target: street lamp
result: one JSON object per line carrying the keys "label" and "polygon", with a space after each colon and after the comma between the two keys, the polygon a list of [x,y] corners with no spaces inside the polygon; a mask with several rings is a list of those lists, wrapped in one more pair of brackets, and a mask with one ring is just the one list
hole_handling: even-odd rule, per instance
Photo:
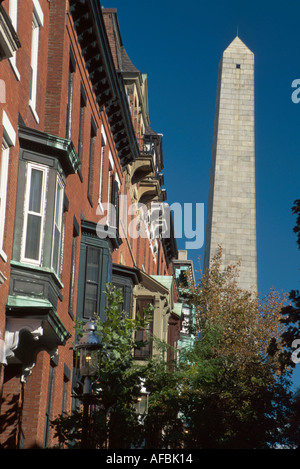
{"label": "street lamp", "polygon": [[137,410],[138,414],[143,415],[148,412],[148,403],[149,393],[146,388],[145,385],[145,380],[142,378],[140,378],[140,395],[137,399]]}
{"label": "street lamp", "polygon": [[84,377],[83,396],[83,412],[82,435],[82,448],[88,448],[89,432],[89,412],[91,389],[91,378],[97,374],[98,365],[100,360],[100,355],[102,346],[100,338],[95,332],[96,330],[96,326],[94,321],[90,319],[86,324],[84,328],[85,332],[76,347],[80,355],[79,367],[81,376]]}

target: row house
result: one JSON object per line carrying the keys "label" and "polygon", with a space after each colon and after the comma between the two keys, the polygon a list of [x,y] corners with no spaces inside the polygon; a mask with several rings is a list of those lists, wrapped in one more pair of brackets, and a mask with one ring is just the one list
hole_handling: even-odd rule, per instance
{"label": "row house", "polygon": [[[147,85],[147,75],[139,71],[132,62],[129,57],[123,43],[118,20],[117,10],[113,8],[109,9],[103,8],[102,12],[115,68],[124,85],[139,150],[137,158],[126,167],[125,184],[127,191],[127,203],[132,208],[131,213],[134,218],[132,228],[129,232],[131,259],[124,253],[121,246],[119,250],[120,255],[119,264],[125,263],[128,268],[129,264],[138,274],[139,280],[133,287],[133,310],[141,315],[144,309],[149,303],[154,306],[153,321],[150,326],[153,333],[162,340],[170,343],[171,329],[179,330],[180,316],[176,316],[175,322],[173,316],[177,293],[176,285],[172,272],[172,260],[177,257],[177,250],[171,218],[168,213],[164,213],[166,197],[166,191],[164,187],[163,162],[163,136],[153,131],[150,125]],[[148,346],[135,352],[137,360],[144,360],[154,352],[150,343]],[[137,226],[140,236],[134,236]]]}
{"label": "row house", "polygon": [[180,335],[177,341],[177,356],[179,357],[182,350],[187,349],[192,346],[196,338],[195,334],[196,318],[196,310],[195,305],[191,304],[190,300],[190,296],[196,284],[193,261],[188,259],[187,252],[186,250],[178,250],[178,254],[176,258],[174,258],[172,262],[173,270],[173,276],[176,283],[178,295],[178,301],[175,307],[177,314],[181,319],[181,324]]}
{"label": "row house", "polygon": [[[2,0],[0,8],[0,136],[2,143],[0,163],[0,444],[2,448],[49,447],[54,444],[50,421],[64,411],[71,412],[74,387],[78,388],[74,371],[75,319],[86,321],[95,314],[105,319],[105,290],[110,282],[123,290],[123,309],[132,317],[150,303],[153,307],[153,318],[149,327],[156,336],[176,346],[181,325],[180,300],[173,270],[173,261],[178,254],[171,217],[163,216],[167,210],[163,171],[162,135],[153,131],[150,125],[146,76],[131,63],[122,42],[116,9],[104,9],[98,0]],[[150,345],[135,353],[141,363],[155,352]]]}

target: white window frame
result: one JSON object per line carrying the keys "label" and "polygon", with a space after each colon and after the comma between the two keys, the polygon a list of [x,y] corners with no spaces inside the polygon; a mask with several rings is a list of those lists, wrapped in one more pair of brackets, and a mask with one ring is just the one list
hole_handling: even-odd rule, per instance
{"label": "white window frame", "polygon": [[99,193],[98,204],[100,208],[100,209],[102,215],[104,211],[102,203],[103,177],[104,156],[104,153],[107,141],[106,134],[102,126],[101,132],[102,140],[101,145],[100,164],[100,170],[99,189]]}
{"label": "white window frame", "polygon": [[[30,264],[40,266],[42,261],[43,244],[44,230],[45,217],[46,205],[46,187],[48,176],[48,167],[35,163],[29,162],[27,166],[27,176],[25,197],[24,208],[24,220],[22,241],[21,252],[21,261]],[[41,224],[39,244],[39,254],[38,259],[25,258],[26,246],[26,240],[28,220],[29,210],[30,193],[31,185],[31,177],[33,168],[34,169],[42,172],[43,176],[42,180],[41,201],[41,205],[39,214],[41,219]]]}
{"label": "white window frame", "polygon": [[3,132],[2,151],[0,167],[0,231],[0,256],[6,263],[7,259],[7,256],[3,249],[4,233],[5,228],[6,210],[7,188],[8,175],[9,161],[9,157],[10,147],[15,146],[16,140],[16,133],[5,111],[3,111],[2,123],[3,125]]}
{"label": "white window frame", "polygon": [[[121,187],[120,180],[117,173],[115,173],[115,181],[117,182],[118,186],[118,194],[119,192]],[[120,210],[119,201],[118,199],[116,202],[116,206],[118,207],[118,211]],[[119,220],[115,219],[115,223],[117,227],[119,224]],[[115,213],[116,217],[117,217],[118,213]],[[119,212],[119,216],[120,218],[120,214]],[[119,195],[116,196],[119,197]]]}
{"label": "white window frame", "polygon": [[[63,210],[64,190],[64,186],[61,178],[57,175],[55,195],[55,200],[53,220],[53,227],[52,244],[51,263],[51,267],[55,272],[60,277],[61,266],[61,262],[60,262],[62,250],[62,242],[63,220]],[[54,250],[55,232],[56,226],[59,233],[59,242],[57,264],[57,271],[54,267]],[[57,203],[57,191],[59,185],[61,192],[61,196],[58,207]],[[58,210],[58,223],[56,223],[56,216]]]}
{"label": "white window frame", "polygon": [[111,176],[114,170],[114,163],[112,155],[110,149],[109,151],[109,162],[108,181],[108,185],[107,204],[107,221],[106,223],[109,227],[110,225],[110,215],[111,217],[110,211],[111,191],[113,189],[111,186]]}
{"label": "white window frame", "polygon": [[43,26],[44,22],[44,16],[38,0],[33,0],[33,9],[32,30],[31,53],[31,69],[32,73],[31,78],[31,83],[29,105],[31,110],[37,123],[39,123],[39,118],[36,110],[37,88],[38,61],[39,49],[39,29]]}
{"label": "white window frame", "polygon": [[3,250],[4,231],[5,225],[6,206],[7,184],[8,176],[9,154],[9,146],[5,137],[3,137],[2,144],[2,148],[0,170],[0,254],[3,260],[7,261],[7,257]]}
{"label": "white window frame", "polygon": [[75,71],[73,67],[73,65],[71,69],[71,62],[69,66],[68,78],[68,82],[67,101],[67,105],[66,126],[66,137],[67,139],[71,139],[72,133],[72,121],[73,105],[74,83],[74,73]]}
{"label": "white window frame", "polygon": [[[16,32],[17,32],[18,12],[18,0],[10,0],[9,3],[9,15],[13,26]],[[16,62],[16,57],[17,51],[13,51],[13,56],[9,58],[10,63],[17,79],[19,82],[20,80],[20,74],[17,67]]]}

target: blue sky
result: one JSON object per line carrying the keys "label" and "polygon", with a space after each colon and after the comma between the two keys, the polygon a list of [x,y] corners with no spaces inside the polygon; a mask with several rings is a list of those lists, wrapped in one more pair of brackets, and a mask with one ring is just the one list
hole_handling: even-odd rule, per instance
{"label": "blue sky", "polygon": [[[123,43],[129,56],[136,67],[148,76],[149,105],[151,126],[155,131],[164,135],[163,146],[165,185],[170,206],[175,202],[196,204],[201,203],[207,204],[218,65],[223,52],[237,34],[255,54],[255,113],[256,155],[257,231],[258,289],[262,294],[267,293],[271,287],[285,291],[300,288],[300,255],[293,230],[296,220],[291,210],[294,200],[300,197],[300,105],[291,101],[293,79],[300,79],[299,19],[300,15],[300,4],[295,1],[289,1],[289,8],[282,7],[280,2],[261,1],[217,0],[206,2],[191,0],[187,3],[171,0],[150,1],[126,0],[107,0],[102,2],[102,6],[117,9]],[[199,256],[203,261],[204,249],[189,250],[189,258],[193,259],[197,278],[199,276]],[[184,250],[186,239],[177,239],[178,248]]]}
{"label": "blue sky", "polygon": [[[119,23],[124,46],[134,65],[142,72],[148,75],[149,106],[152,129],[164,135],[163,146],[165,185],[169,203],[204,203],[207,207],[218,64],[223,52],[237,34],[255,55],[255,119],[256,153],[257,235],[258,289],[261,294],[267,293],[271,287],[284,291],[300,288],[300,254],[293,229],[296,219],[291,210],[294,200],[300,197],[300,105],[292,102],[292,81],[300,78],[300,30],[299,26],[300,4],[296,0],[284,5],[280,2],[263,1],[215,0],[208,2],[190,0],[186,5],[183,1],[171,0],[150,1],[132,0],[104,0],[101,5],[107,8],[117,8]],[[189,250],[189,258],[193,260],[196,277],[199,277],[199,256],[203,261],[204,249]],[[185,239],[177,239],[178,249],[185,249]]]}
{"label": "blue sky", "polygon": [[[176,0],[145,1],[135,0],[106,0],[101,3],[105,8],[117,8],[120,27],[123,43],[129,56],[136,67],[148,76],[149,108],[152,129],[164,135],[163,146],[165,184],[169,203],[203,203],[207,206],[218,65],[223,52],[237,34],[255,55],[255,111],[256,167],[257,239],[258,291],[263,295],[267,293],[271,287],[284,292],[300,288],[300,254],[293,231],[296,219],[291,210],[294,200],[300,197],[300,105],[292,102],[292,82],[300,77],[299,19],[300,15],[300,5],[296,0],[287,3],[266,1],[214,0],[208,2],[192,0],[186,3]],[[200,276],[198,259],[204,257],[204,248],[189,251],[189,258],[193,260],[196,278]],[[294,386],[300,386],[300,363],[294,370]],[[178,249],[184,249],[187,239],[177,239]]]}
{"label": "blue sky", "polygon": [[[255,55],[255,111],[256,167],[257,239],[258,289],[262,296],[267,293],[271,287],[284,292],[300,288],[300,254],[293,229],[296,219],[291,210],[294,201],[300,197],[300,105],[292,102],[292,82],[300,77],[300,30],[299,26],[300,3],[296,0],[286,3],[261,0],[212,0],[208,2],[192,0],[186,3],[178,0],[103,0],[102,6],[117,9],[123,43],[129,56],[136,67],[148,76],[149,106],[151,126],[155,131],[164,135],[163,146],[165,184],[169,203],[203,203],[207,206],[218,65],[223,52],[237,34]],[[200,277],[199,258],[202,267],[204,252],[204,248],[189,251],[189,258],[193,260],[196,279]],[[300,386],[300,363],[294,370],[294,386]],[[184,249],[187,239],[177,239],[178,249]]]}

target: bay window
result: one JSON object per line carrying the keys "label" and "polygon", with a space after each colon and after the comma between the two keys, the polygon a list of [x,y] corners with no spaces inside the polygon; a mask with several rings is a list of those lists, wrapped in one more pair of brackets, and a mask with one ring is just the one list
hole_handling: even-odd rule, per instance
{"label": "bay window", "polygon": [[[65,215],[69,208],[68,200],[64,192],[67,178],[70,174],[75,174],[79,166],[79,160],[74,146],[71,141],[39,131],[19,123],[18,134],[20,149],[18,167],[18,190],[16,196],[16,214],[14,228],[13,245],[11,263],[11,279],[7,304],[18,313],[19,309],[30,305],[30,314],[41,313],[45,320],[58,327],[57,331],[65,335],[64,326],[58,323],[55,313],[59,301],[63,298],[61,290],[63,286],[61,277],[63,260],[63,247],[65,235],[64,225]],[[50,333],[50,343],[54,336]],[[50,331],[52,326],[49,324]]]}
{"label": "bay window", "polygon": [[42,268],[48,273],[52,273],[60,289],[62,284],[60,280],[63,254],[64,226],[64,211],[68,210],[67,198],[64,194],[67,176],[76,172],[79,165],[79,159],[72,142],[19,124],[20,156],[18,178],[18,189],[16,208],[18,214],[16,218],[13,249],[13,261],[27,266],[32,273],[36,267],[40,273]]}

